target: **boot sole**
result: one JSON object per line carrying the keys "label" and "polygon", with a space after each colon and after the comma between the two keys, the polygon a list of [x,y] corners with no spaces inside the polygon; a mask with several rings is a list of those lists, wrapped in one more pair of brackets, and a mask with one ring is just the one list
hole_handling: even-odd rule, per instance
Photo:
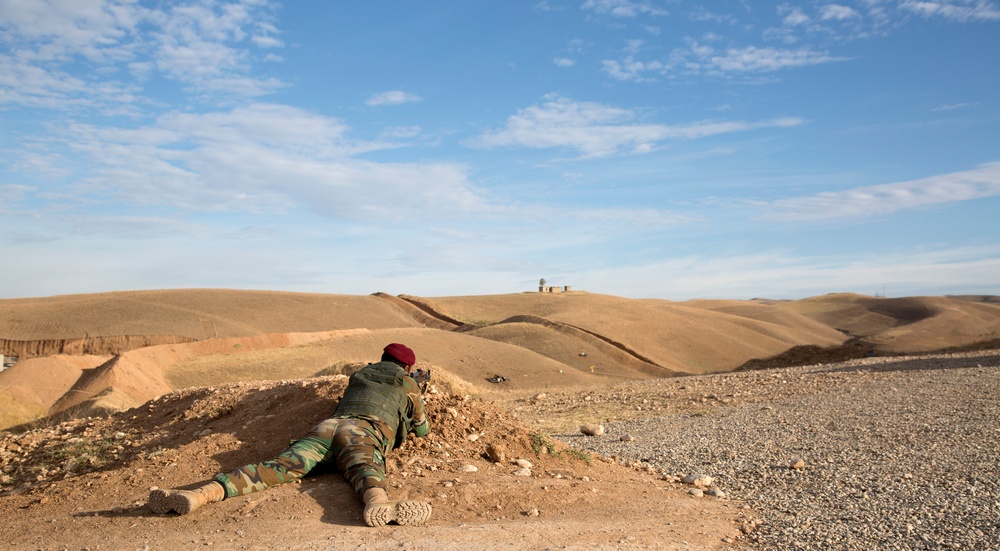
{"label": "boot sole", "polygon": [[393,522],[399,525],[419,525],[427,521],[431,515],[432,509],[429,503],[417,501],[401,501],[392,503],[373,505],[366,507],[364,511],[364,520],[368,526],[383,526]]}
{"label": "boot sole", "polygon": [[158,489],[151,491],[149,496],[148,505],[151,511],[156,514],[166,514],[174,511],[174,497],[171,491]]}
{"label": "boot sole", "polygon": [[183,515],[190,513],[192,510],[191,502],[182,495],[178,491],[158,489],[151,492],[148,501],[148,505],[151,511],[156,514],[165,514],[173,512]]}

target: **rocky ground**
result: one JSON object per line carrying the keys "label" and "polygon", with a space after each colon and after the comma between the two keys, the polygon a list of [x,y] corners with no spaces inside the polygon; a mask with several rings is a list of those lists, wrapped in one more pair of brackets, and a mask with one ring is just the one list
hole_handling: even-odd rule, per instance
{"label": "rocky ground", "polygon": [[604,436],[586,437],[573,430],[555,437],[581,449],[619,458],[624,463],[640,462],[666,474],[703,473],[713,478],[713,487],[730,499],[748,504],[756,516],[743,528],[750,533],[744,544],[753,549],[901,549],[1000,549],[1000,351],[918,357],[868,358],[833,364],[634,383],[582,397],[555,395],[543,397],[549,408],[532,399],[515,407],[521,416],[551,423],[552,416],[577,410],[576,417],[599,416],[610,411],[629,411],[626,420],[617,412],[604,423]]}

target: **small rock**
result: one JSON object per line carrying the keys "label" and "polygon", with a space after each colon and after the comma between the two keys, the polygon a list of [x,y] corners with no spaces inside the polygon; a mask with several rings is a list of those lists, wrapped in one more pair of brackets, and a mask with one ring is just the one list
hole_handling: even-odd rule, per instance
{"label": "small rock", "polygon": [[547,396],[547,394],[545,393],[538,393],[534,398],[535,400],[540,401],[544,400]]}
{"label": "small rock", "polygon": [[495,463],[504,463],[506,459],[506,450],[502,444],[491,443],[487,446],[486,455],[489,460]]}
{"label": "small rock", "polygon": [[687,493],[695,497],[704,497],[704,491],[698,488],[691,488],[693,489],[689,489]]}
{"label": "small rock", "polygon": [[466,437],[467,440],[471,442],[475,442],[479,438],[479,434],[473,433],[472,434],[468,434]]}
{"label": "small rock", "polygon": [[801,458],[795,458],[790,461],[789,466],[790,469],[801,469],[805,467],[805,461]]}
{"label": "small rock", "polygon": [[520,468],[511,473],[515,476],[531,476],[532,473],[530,469],[526,468]]}
{"label": "small rock", "polygon": [[721,498],[726,496],[725,492],[719,489],[713,488],[705,491],[705,495],[714,497]]}
{"label": "small rock", "polygon": [[515,462],[519,467],[524,468],[530,469],[533,465],[531,462],[525,459],[517,459]]}
{"label": "small rock", "polygon": [[604,434],[605,430],[602,424],[587,424],[580,427],[580,432],[585,435],[590,436],[599,436]]}
{"label": "small rock", "polygon": [[538,517],[539,515],[539,510],[536,508],[532,508],[524,512],[525,517],[526,516],[533,517]]}
{"label": "small rock", "polygon": [[455,408],[449,407],[445,409],[446,413],[452,417],[453,418],[457,418],[458,416],[458,412]]}
{"label": "small rock", "polygon": [[703,474],[688,474],[681,479],[681,482],[685,484],[701,487],[708,487],[712,485],[713,479],[711,476]]}
{"label": "small rock", "polygon": [[464,472],[470,473],[479,471],[477,467],[471,464],[464,464],[458,468],[459,471]]}
{"label": "small rock", "polygon": [[620,441],[625,442],[631,442],[635,440],[633,436],[627,434],[620,437]]}

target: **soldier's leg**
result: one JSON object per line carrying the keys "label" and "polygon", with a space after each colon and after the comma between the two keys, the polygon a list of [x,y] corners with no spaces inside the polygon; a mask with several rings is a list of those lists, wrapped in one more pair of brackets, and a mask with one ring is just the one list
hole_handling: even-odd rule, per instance
{"label": "soldier's leg", "polygon": [[215,480],[225,488],[225,498],[251,493],[298,479],[310,472],[329,452],[339,419],[328,419],[315,426],[308,435],[292,444],[284,451],[273,459],[261,463],[244,466],[225,474],[216,475]]}
{"label": "soldier's leg", "polygon": [[373,488],[386,488],[385,465],[385,454],[390,445],[376,428],[368,421],[353,419],[341,419],[333,436],[330,457],[357,494],[361,497],[366,490]]}
{"label": "soldier's leg", "polygon": [[148,504],[152,511],[160,514],[172,512],[186,514],[205,504],[260,490],[302,477],[321,461],[329,450],[338,420],[329,418],[318,425],[305,437],[295,442],[288,448],[272,460],[257,464],[247,465],[226,474],[217,475],[214,480],[206,482],[193,490],[157,489],[150,493]]}
{"label": "soldier's leg", "polygon": [[384,437],[381,432],[366,421],[356,420],[344,420],[338,427],[333,439],[331,457],[355,491],[362,499],[365,505],[363,516],[366,523],[370,526],[382,526],[391,522],[402,525],[423,523],[430,517],[431,507],[429,503],[418,501],[389,501],[386,491],[385,454],[391,445]]}

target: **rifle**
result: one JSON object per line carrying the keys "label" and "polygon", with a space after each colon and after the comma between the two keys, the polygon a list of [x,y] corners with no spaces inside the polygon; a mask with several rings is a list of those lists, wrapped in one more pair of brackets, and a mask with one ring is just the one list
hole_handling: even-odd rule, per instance
{"label": "rifle", "polygon": [[417,369],[411,372],[410,375],[417,383],[422,393],[426,391],[429,385],[431,377],[431,372],[429,368],[427,370]]}

